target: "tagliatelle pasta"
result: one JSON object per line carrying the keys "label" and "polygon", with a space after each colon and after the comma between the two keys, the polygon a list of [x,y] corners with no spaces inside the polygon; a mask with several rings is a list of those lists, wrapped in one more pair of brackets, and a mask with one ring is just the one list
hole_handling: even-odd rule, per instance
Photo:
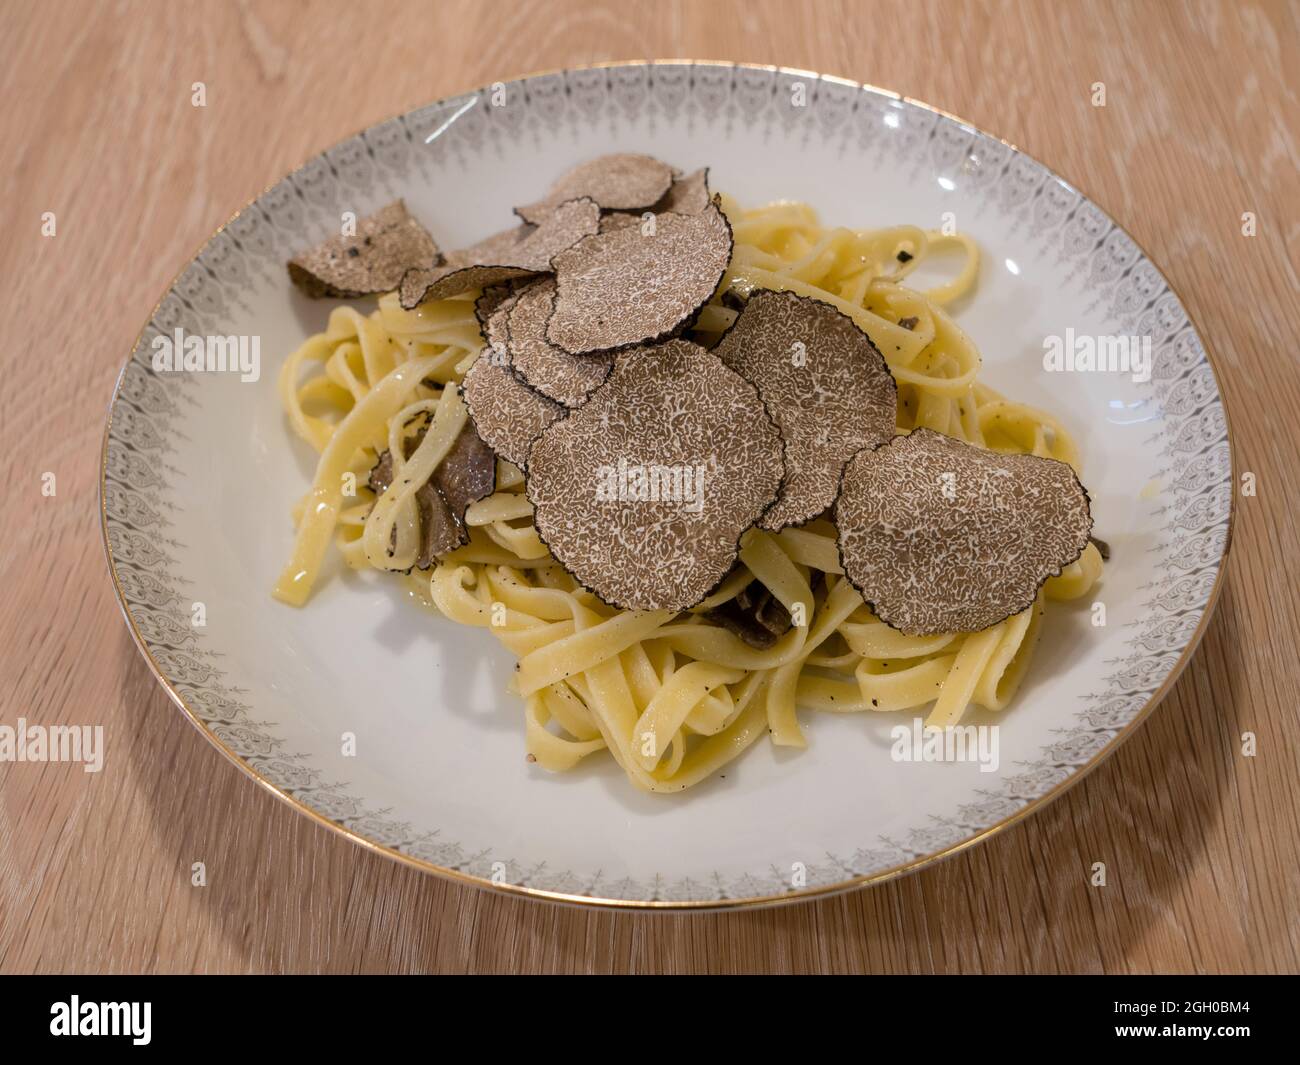
{"label": "tagliatelle pasta", "polygon": [[[445,556],[429,573],[411,569],[406,577],[424,600],[454,622],[486,629],[520,659],[511,686],[523,702],[527,752],[545,768],[560,772],[606,750],[635,784],[651,792],[678,792],[707,778],[767,732],[776,745],[805,746],[798,710],[891,713],[928,706],[927,725],[956,725],[971,705],[999,712],[1010,703],[1028,667],[1049,601],[1084,596],[1102,572],[1095,546],[1046,583],[1031,607],[981,632],[913,637],[877,620],[841,572],[834,525],[824,517],[774,534],[754,527],[742,538],[738,568],[703,602],[683,613],[616,610],[582,587],[551,558],[535,529],[520,470],[499,460],[496,491],[465,510],[470,543]],[[484,347],[471,293],[405,310],[392,292],[368,315],[346,306],[333,310],[326,331],[310,338],[285,361],[279,388],[290,426],[321,455],[312,489],[296,509],[297,543],[274,594],[293,605],[306,602],[331,537],[355,569],[407,570],[416,556],[415,492],[447,452],[467,417],[457,385]],[[788,202],[746,211],[724,197],[721,204],[734,233],[734,252],[717,293],[695,322],[696,337],[710,345],[737,317],[722,295],[774,288],[822,300],[852,318],[879,347],[898,386],[897,430],[928,428],[995,451],[1051,457],[1078,468],[1078,448],[1058,421],[979,384],[980,353],[942,307],[972,290],[979,266],[974,241],[906,226],[870,231],[823,228],[811,207]],[[792,616],[795,624],[766,649],[757,649],[704,617],[756,581]],[[954,278],[926,292],[905,284],[917,267],[944,245],[962,254]],[[394,477],[380,496],[366,487],[367,476],[384,448],[395,458]],[[407,458],[418,425],[425,432]]]}

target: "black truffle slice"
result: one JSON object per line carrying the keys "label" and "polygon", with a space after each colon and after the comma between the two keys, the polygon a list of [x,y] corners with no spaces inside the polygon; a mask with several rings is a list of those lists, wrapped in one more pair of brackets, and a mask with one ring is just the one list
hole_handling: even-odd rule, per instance
{"label": "black truffle slice", "polygon": [[415,493],[420,524],[420,549],[415,561],[416,569],[428,570],[439,557],[469,542],[468,533],[463,524],[463,512],[459,519],[445,499],[429,481]]}
{"label": "black truffle slice", "polygon": [[[467,424],[461,430],[451,448],[436,469],[430,480],[446,504],[455,521],[456,533],[455,547],[469,543],[468,531],[464,523],[464,515],[470,505],[492,494],[496,484],[496,455],[471,425]],[[452,548],[435,549],[434,554],[442,555]]]}
{"label": "black truffle slice", "polygon": [[666,213],[697,214],[703,212],[709,205],[712,199],[708,183],[708,168],[702,168],[692,173],[674,180],[667,193],[654,205],[653,210],[657,213]]}
{"label": "black truffle slice", "polygon": [[640,226],[644,220],[642,213],[628,212],[612,212],[603,214],[599,222],[599,233],[605,233],[626,228]]}
{"label": "black truffle slice", "polygon": [[[482,288],[550,271],[552,258],[584,237],[597,234],[600,214],[598,206],[589,199],[577,199],[560,204],[538,227],[508,244],[504,235],[489,239],[437,267],[407,271],[400,281],[400,304],[410,311],[426,300],[443,299],[477,288]],[[465,261],[472,256],[478,261]]]}
{"label": "black truffle slice", "polygon": [[863,448],[885,443],[894,436],[898,390],[884,359],[865,332],[847,316],[824,302],[783,291],[754,290],[735,322],[713,350],[726,364],[755,384],[785,439],[785,473],[780,498],[759,523],[771,532],[809,521],[833,504],[845,463]]}
{"label": "black truffle slice", "polygon": [[522,289],[517,289],[508,295],[490,315],[483,333],[489,348],[489,357],[501,365],[506,366],[510,365],[509,350],[508,322],[510,314],[518,299]]}
{"label": "black truffle slice", "polygon": [[526,492],[534,505],[536,529],[556,560],[582,584],[609,604],[626,609],[684,610],[698,603],[724,578],[736,560],[740,538],[776,496],[782,470],[780,437],[755,388],[705,349],[680,339],[619,353],[609,380],[581,407],[547,429],[531,447]]}
{"label": "black truffle slice", "polygon": [[1078,558],[1087,546],[1092,526],[1089,497],[1070,466],[1050,458],[995,453],[923,428],[878,448],[863,450],[847,464],[835,513],[843,570],[879,618],[910,636],[983,630],[1029,607],[1042,584]]}
{"label": "black truffle slice", "polygon": [[389,449],[385,449],[379,453],[376,464],[370,471],[367,482],[370,489],[378,495],[382,495],[392,483],[393,469],[392,453]]}
{"label": "black truffle slice", "polygon": [[494,262],[506,256],[527,237],[536,231],[537,227],[522,223],[509,229],[497,232],[467,247],[447,252],[445,257],[448,264],[465,265]]}
{"label": "black truffle slice", "polygon": [[436,267],[442,260],[433,238],[408,212],[403,201],[397,200],[358,222],[356,236],[334,237],[292,259],[288,264],[289,275],[294,284],[309,297],[354,298],[394,290],[406,272],[412,269]]}
{"label": "black truffle slice", "polygon": [[705,619],[727,629],[751,647],[762,650],[769,649],[793,625],[790,613],[761,581],[754,580],[732,599],[704,613]]}
{"label": "black truffle slice", "polygon": [[413,310],[426,300],[444,299],[478,288],[493,286],[515,279],[531,277],[535,271],[522,268],[497,265],[475,265],[458,267],[452,264],[445,264],[439,268],[408,271],[401,280],[399,290],[399,302],[403,309]]}
{"label": "black truffle slice", "polygon": [[485,288],[475,302],[475,316],[481,331],[486,340],[488,323],[494,312],[509,298],[516,292],[516,285],[510,281],[495,285],[491,285]]}
{"label": "black truffle slice", "polygon": [[[708,169],[704,168],[683,178],[675,179],[669,191],[648,210],[655,215],[666,213],[697,214],[707,209],[711,201],[707,180]],[[618,229],[641,225],[645,220],[645,211],[615,211],[602,214],[598,230],[603,233]]]}
{"label": "black truffle slice", "polygon": [[523,469],[527,464],[531,445],[548,426],[565,416],[566,408],[530,388],[516,377],[506,364],[488,355],[481,355],[468,370],[463,382],[463,393],[470,416],[480,436],[497,455]]}
{"label": "black truffle slice", "polygon": [[665,339],[687,324],[713,294],[730,260],[733,242],[729,224],[716,204],[711,204],[697,215],[665,214],[657,217],[653,235],[631,226],[587,237],[553,258],[557,284],[554,311],[547,327],[547,340],[574,355]]}
{"label": "black truffle slice", "polygon": [[516,214],[527,222],[540,224],[564,201],[582,197],[590,198],[605,210],[625,210],[651,207],[670,190],[674,177],[672,168],[648,155],[633,153],[617,153],[602,156],[575,167],[560,178],[542,201],[516,208]]}
{"label": "black truffle slice", "polygon": [[573,356],[551,344],[546,338],[546,326],[552,310],[555,285],[553,278],[545,277],[539,279],[520,292],[508,313],[507,341],[510,363],[518,375],[532,388],[570,408],[578,406],[609,377],[614,357],[609,351]]}
{"label": "black truffle slice", "polygon": [[[470,425],[461,430],[451,448],[428,481],[415,492],[420,528],[420,548],[415,565],[421,569],[428,569],[441,556],[469,543],[468,530],[464,522],[464,515],[469,505],[490,495],[495,488],[495,456]],[[370,489],[381,495],[392,483],[393,465],[391,453],[386,448],[380,455],[368,478]],[[423,438],[423,431],[407,442],[408,458]]]}

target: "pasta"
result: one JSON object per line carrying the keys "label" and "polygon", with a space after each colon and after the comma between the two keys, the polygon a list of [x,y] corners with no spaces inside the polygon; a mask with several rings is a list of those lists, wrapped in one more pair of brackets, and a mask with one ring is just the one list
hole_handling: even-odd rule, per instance
{"label": "pasta", "polygon": [[[405,571],[414,592],[453,622],[487,629],[520,660],[511,685],[523,701],[527,755],[548,770],[563,771],[606,750],[635,784],[651,792],[678,792],[709,777],[767,732],[776,745],[802,747],[806,741],[796,710],[893,713],[928,706],[927,725],[955,726],[972,705],[999,712],[1010,703],[1029,665],[1048,601],[1082,597],[1101,574],[1101,558],[1094,546],[1044,585],[1032,607],[982,632],[907,637],[875,618],[841,572],[834,525],[824,517],[774,534],[752,528],[742,540],[739,566],[710,597],[688,612],[624,611],[607,606],[554,563],[533,527],[521,471],[499,459],[496,491],[466,510],[471,541],[425,572],[413,569],[418,529],[414,491],[439,464],[468,416],[456,385],[483,347],[471,298],[457,297],[403,310],[392,292],[368,315],[346,306],[332,311],[326,331],[309,339],[285,362],[278,386],[291,429],[321,454],[312,489],[295,509],[297,541],[274,594],[295,606],[306,601],[332,538],[350,567]],[[734,230],[735,252],[718,292],[781,289],[826,301],[854,319],[875,340],[898,384],[897,431],[923,426],[996,451],[1044,455],[1078,467],[1078,449],[1064,428],[1049,415],[1003,397],[978,381],[980,354],[943,308],[973,289],[979,252],[971,238],[900,226],[871,231],[823,228],[811,207],[788,202],[746,211],[724,197],[722,206]],[[737,596],[756,579],[792,614],[795,624],[768,649],[758,650],[700,615]],[[906,286],[919,264],[946,247],[961,253],[961,267],[951,280],[924,292]],[[737,316],[716,295],[696,322],[695,333],[709,345]],[[389,486],[378,496],[365,485],[368,473],[386,447],[397,465]],[[407,459],[403,444],[425,425],[428,431]]]}

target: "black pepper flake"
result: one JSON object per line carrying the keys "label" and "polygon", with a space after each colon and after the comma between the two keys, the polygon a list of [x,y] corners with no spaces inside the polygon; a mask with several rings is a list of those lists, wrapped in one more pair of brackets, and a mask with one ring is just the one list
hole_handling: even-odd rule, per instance
{"label": "black pepper flake", "polygon": [[896,256],[897,260],[901,263],[906,263],[912,260],[914,256],[906,250],[900,250]]}
{"label": "black pepper flake", "polygon": [[900,319],[897,324],[901,327],[910,330],[914,330],[919,320],[917,316],[911,316]]}

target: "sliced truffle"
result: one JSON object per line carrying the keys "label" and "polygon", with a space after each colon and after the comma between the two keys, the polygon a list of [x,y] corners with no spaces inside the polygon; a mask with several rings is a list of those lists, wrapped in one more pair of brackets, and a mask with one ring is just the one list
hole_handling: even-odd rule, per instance
{"label": "sliced truffle", "polygon": [[605,233],[621,229],[640,226],[644,220],[644,213],[628,212],[611,212],[601,216],[599,223],[599,233]]}
{"label": "sliced truffle", "polygon": [[375,466],[370,471],[367,482],[370,489],[378,495],[382,495],[392,483],[393,471],[393,461],[391,451],[386,448],[379,453]]}
{"label": "sliced truffle", "polygon": [[289,275],[294,284],[309,297],[354,298],[393,290],[410,269],[432,269],[440,264],[441,257],[433,238],[409,213],[403,201],[398,200],[358,222],[355,235],[334,237],[292,259],[288,264]]}
{"label": "sliced truffle", "polygon": [[788,610],[761,581],[754,580],[732,599],[704,613],[707,620],[728,630],[753,648],[764,650],[773,646],[780,637],[791,628],[792,619]]}
{"label": "sliced truffle", "polygon": [[490,315],[483,333],[489,349],[488,356],[500,365],[510,366],[509,348],[508,323],[511,312],[519,297],[521,289],[516,289],[507,296]]}
{"label": "sliced truffle", "polygon": [[682,610],[699,603],[724,578],[736,560],[740,538],[775,497],[781,475],[781,440],[755,388],[703,348],[681,339],[619,353],[609,380],[581,407],[547,429],[531,447],[526,491],[535,508],[535,527],[556,560],[582,584],[605,601],[620,608]]}
{"label": "sliced truffle", "polygon": [[527,237],[537,230],[535,226],[522,223],[509,229],[495,233],[486,238],[467,247],[447,252],[445,257],[447,264],[470,265],[477,263],[491,263],[506,256]]}
{"label": "sliced truffle", "polygon": [[598,229],[601,233],[640,225],[646,220],[646,216],[666,213],[697,214],[705,210],[712,201],[707,182],[707,167],[683,178],[675,179],[669,191],[647,211],[616,211],[603,213]]}
{"label": "sliced truffle", "polygon": [[721,293],[719,301],[726,308],[738,312],[744,309],[748,297],[748,293],[743,293],[733,286],[730,286]]}
{"label": "sliced truffle", "polygon": [[716,204],[711,204],[699,215],[665,214],[657,217],[652,234],[631,226],[587,237],[554,258],[557,287],[554,311],[547,327],[547,339],[573,355],[665,339],[689,323],[714,292],[730,260],[733,242],[730,225]]}
{"label": "sliced truffle", "polygon": [[463,523],[463,513],[458,517],[442,495],[437,490],[431,480],[415,492],[420,526],[420,549],[414,564],[418,569],[427,570],[435,563],[438,557],[468,543],[468,534]]}
{"label": "sliced truffle", "polygon": [[896,426],[897,389],[885,360],[865,332],[850,318],[826,303],[788,292],[755,289],[732,325],[713,350],[724,362],[756,385],[785,440],[785,473],[780,498],[759,523],[772,532],[813,519],[834,502],[845,463],[861,449],[890,441]]}
{"label": "sliced truffle", "polygon": [[[470,425],[465,425],[447,454],[426,483],[419,487],[415,493],[420,529],[420,548],[415,564],[419,569],[428,569],[441,556],[469,543],[468,530],[464,522],[464,515],[469,505],[490,495],[495,488],[495,456]],[[369,488],[381,495],[393,481],[393,463],[391,452],[387,448],[380,453],[368,479]],[[423,439],[427,426],[405,444],[408,459]]]}
{"label": "sliced truffle", "polygon": [[487,340],[487,333],[488,323],[492,315],[516,290],[516,286],[510,282],[506,282],[486,287],[475,301],[475,316],[483,335]]}
{"label": "sliced truffle", "polygon": [[686,176],[674,180],[667,193],[654,205],[653,210],[657,213],[666,213],[697,214],[703,212],[709,205],[712,199],[708,183],[708,168],[702,168]]}
{"label": "sliced truffle", "polygon": [[580,405],[607,379],[613,365],[613,354],[605,352],[574,356],[553,345],[546,339],[546,326],[552,310],[555,285],[553,278],[545,277],[537,280],[519,293],[508,313],[507,341],[510,363],[516,372],[529,386],[570,408]]}
{"label": "sliced truffle", "polygon": [[516,214],[527,222],[541,224],[564,201],[582,197],[590,198],[604,210],[623,210],[649,208],[670,191],[674,176],[672,168],[648,155],[633,153],[617,153],[602,156],[577,166],[558,179],[542,201],[516,208]]}
{"label": "sliced truffle", "polygon": [[598,206],[589,198],[578,198],[564,202],[514,248],[512,262],[538,272],[552,271],[552,260],[559,253],[571,247],[581,239],[597,232],[600,214]]}
{"label": "sliced truffle", "polygon": [[487,287],[549,271],[553,257],[586,236],[596,234],[599,226],[600,209],[589,199],[576,199],[561,204],[537,227],[509,243],[504,233],[451,257],[441,266],[408,271],[400,281],[400,301],[403,308],[410,310],[427,300],[444,299],[473,289]]}
{"label": "sliced truffle", "polygon": [[846,575],[880,619],[911,636],[983,630],[1029,607],[1043,582],[1077,559],[1088,544],[1092,523],[1088,495],[1069,466],[1053,459],[992,452],[926,429],[918,429],[883,446],[858,453],[846,467],[836,511],[841,561]]}
{"label": "sliced truffle", "polygon": [[518,379],[504,363],[482,354],[470,368],[463,381],[463,393],[470,415],[479,435],[497,455],[523,469],[527,465],[530,447],[545,428],[565,416],[566,408],[532,389]]}
{"label": "sliced truffle", "polygon": [[403,309],[413,310],[427,300],[445,299],[474,289],[497,285],[507,281],[530,277],[535,271],[522,268],[497,265],[476,265],[457,267],[451,263],[432,269],[409,270],[400,281],[399,300]]}
{"label": "sliced truffle", "polygon": [[454,521],[455,541],[451,547],[444,547],[426,537],[424,546],[432,550],[432,555],[440,555],[469,542],[468,531],[464,523],[465,512],[471,504],[487,497],[495,490],[496,474],[496,456],[471,424],[466,424],[461,430],[447,454],[434,471],[430,481],[445,503]]}

